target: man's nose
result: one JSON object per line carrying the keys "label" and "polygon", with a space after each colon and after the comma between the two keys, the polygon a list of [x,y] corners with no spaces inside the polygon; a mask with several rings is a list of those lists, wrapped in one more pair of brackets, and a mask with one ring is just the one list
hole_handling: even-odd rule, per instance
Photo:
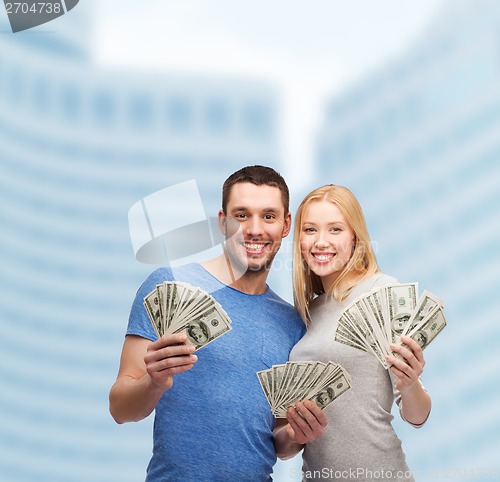
{"label": "man's nose", "polygon": [[258,236],[262,235],[264,222],[259,216],[252,216],[248,221],[246,224],[246,231],[249,236]]}

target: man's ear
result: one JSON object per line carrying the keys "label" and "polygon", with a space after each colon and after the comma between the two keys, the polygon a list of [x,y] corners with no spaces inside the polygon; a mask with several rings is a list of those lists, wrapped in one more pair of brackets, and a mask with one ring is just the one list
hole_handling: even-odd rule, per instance
{"label": "man's ear", "polygon": [[285,218],[283,226],[283,231],[282,238],[285,238],[290,233],[292,222],[291,214],[289,211]]}
{"label": "man's ear", "polygon": [[225,235],[226,235],[227,226],[226,221],[226,216],[223,211],[224,210],[220,210],[218,213],[218,222],[219,228],[222,234]]}

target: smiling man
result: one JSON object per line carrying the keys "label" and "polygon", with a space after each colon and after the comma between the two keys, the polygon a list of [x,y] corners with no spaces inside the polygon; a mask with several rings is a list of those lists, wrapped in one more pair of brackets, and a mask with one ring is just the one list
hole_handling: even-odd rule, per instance
{"label": "smiling man", "polygon": [[267,289],[266,279],[273,261],[281,245],[282,239],[289,234],[291,225],[291,215],[288,210],[289,202],[288,188],[281,177],[271,169],[258,166],[253,166],[238,171],[228,178],[223,187],[222,208],[219,214],[219,226],[226,239],[224,253],[219,257],[201,264],[210,272],[227,284],[239,290],[252,294],[263,294]]}
{"label": "smiling man", "polygon": [[287,361],[291,349],[304,334],[304,325],[291,306],[274,293],[267,285],[268,272],[284,238],[289,234],[291,223],[288,188],[282,177],[273,169],[262,166],[248,166],[231,175],[224,184],[222,192],[222,207],[218,219],[220,228],[225,237],[224,251],[220,256],[200,264],[189,264],[175,270],[176,279],[195,285],[210,293],[222,306],[232,320],[232,330],[195,354],[195,348],[184,334],[166,335],[158,340],[143,305],[143,298],[158,284],[175,278],[169,268],[161,268],[152,273],[140,288],[132,306],[117,379],[110,392],[110,412],[118,423],[141,420],[155,411],[152,458],[147,469],[147,482],[234,481],[269,482],[277,455],[285,459],[298,452],[304,445],[321,435],[328,421],[319,407],[311,401],[298,402],[284,423],[277,425],[255,373]]}

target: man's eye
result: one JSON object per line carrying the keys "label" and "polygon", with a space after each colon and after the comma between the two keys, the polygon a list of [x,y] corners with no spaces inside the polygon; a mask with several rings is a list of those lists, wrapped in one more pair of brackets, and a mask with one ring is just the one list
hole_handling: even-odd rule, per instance
{"label": "man's eye", "polygon": [[268,214],[264,216],[264,219],[269,221],[270,220],[274,220],[275,218],[275,216],[271,214]]}

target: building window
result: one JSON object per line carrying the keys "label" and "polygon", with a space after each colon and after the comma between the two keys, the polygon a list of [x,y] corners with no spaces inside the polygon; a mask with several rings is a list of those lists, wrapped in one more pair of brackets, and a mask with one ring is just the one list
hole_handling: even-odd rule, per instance
{"label": "building window", "polygon": [[230,107],[227,102],[221,99],[214,99],[207,102],[203,110],[203,117],[206,128],[210,133],[217,134],[226,134],[230,129]]}
{"label": "building window", "polygon": [[273,116],[269,105],[256,101],[252,101],[244,104],[242,111],[242,126],[244,134],[252,138],[257,138],[263,140],[270,138],[273,133]]}
{"label": "building window", "polygon": [[49,81],[45,78],[41,77],[36,80],[33,85],[33,106],[36,113],[43,114],[47,114],[49,110],[50,104],[50,85]]}
{"label": "building window", "polygon": [[166,122],[169,130],[180,133],[184,133],[193,130],[193,109],[191,104],[188,99],[179,96],[167,100],[166,107]]}
{"label": "building window", "polygon": [[95,93],[92,104],[92,109],[93,117],[99,124],[108,125],[112,123],[115,118],[115,113],[116,108],[114,99],[111,92],[107,91],[101,91]]}
{"label": "building window", "polygon": [[65,119],[69,121],[75,121],[79,116],[81,108],[81,100],[77,85],[72,84],[64,86],[61,90],[61,104],[62,114]]}
{"label": "building window", "polygon": [[8,95],[9,100],[14,104],[19,104],[22,102],[24,95],[24,79],[22,74],[20,70],[16,68],[13,68],[8,79],[7,89]]}
{"label": "building window", "polygon": [[150,127],[153,122],[153,107],[152,103],[151,98],[143,94],[138,94],[131,98],[130,105],[130,111],[132,123],[135,127],[144,128]]}

